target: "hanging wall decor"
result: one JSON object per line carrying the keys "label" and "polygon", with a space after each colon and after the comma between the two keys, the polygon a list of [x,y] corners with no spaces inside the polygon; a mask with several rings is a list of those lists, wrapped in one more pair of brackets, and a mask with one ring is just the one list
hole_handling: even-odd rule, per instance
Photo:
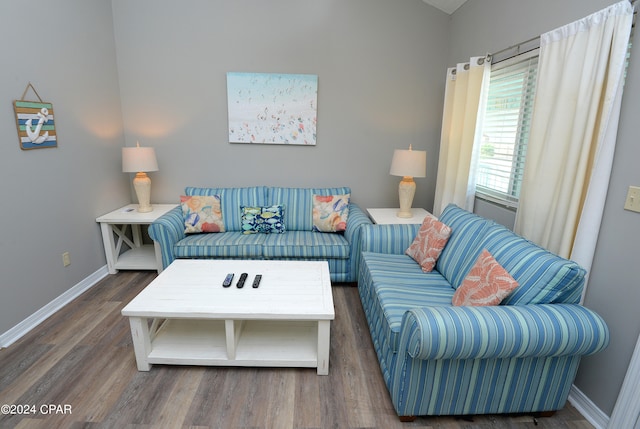
{"label": "hanging wall decor", "polygon": [[318,75],[294,74],[245,73],[229,72],[227,76],[229,135],[229,143],[249,143],[311,145],[316,145],[317,99]]}
{"label": "hanging wall decor", "polygon": [[[42,100],[30,82],[25,89],[21,99],[14,101],[14,109],[16,121],[16,125],[21,149],[25,150],[57,147],[57,136],[55,128],[54,113],[52,103],[44,102]],[[39,101],[31,101],[25,100],[26,92],[31,88]]]}

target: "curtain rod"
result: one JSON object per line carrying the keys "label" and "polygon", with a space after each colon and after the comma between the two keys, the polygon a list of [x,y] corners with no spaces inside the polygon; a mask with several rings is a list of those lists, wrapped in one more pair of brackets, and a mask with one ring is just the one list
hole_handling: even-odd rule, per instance
{"label": "curtain rod", "polygon": [[539,48],[540,44],[540,36],[537,36],[493,53],[488,54],[489,61],[494,64],[507,59],[526,52]]}
{"label": "curtain rod", "polygon": [[[497,63],[517,55],[531,51],[540,47],[540,36],[537,36],[493,53],[486,54],[489,62],[493,63]],[[633,7],[634,18],[633,16],[634,27],[637,13],[638,0],[629,0],[629,1]]]}

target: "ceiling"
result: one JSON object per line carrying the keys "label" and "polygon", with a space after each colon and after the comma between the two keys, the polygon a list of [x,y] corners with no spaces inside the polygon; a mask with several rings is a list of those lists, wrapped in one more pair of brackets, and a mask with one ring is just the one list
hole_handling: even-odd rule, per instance
{"label": "ceiling", "polygon": [[424,2],[437,8],[449,14],[451,14],[468,0],[423,0]]}

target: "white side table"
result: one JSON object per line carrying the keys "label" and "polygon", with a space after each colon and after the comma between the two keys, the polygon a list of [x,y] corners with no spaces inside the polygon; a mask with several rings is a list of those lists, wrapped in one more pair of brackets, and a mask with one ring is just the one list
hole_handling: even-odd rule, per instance
{"label": "white side table", "polygon": [[[167,212],[174,208],[177,204],[153,204],[152,212],[142,213],[137,211],[138,204],[130,204],[99,217],[95,221],[100,223],[109,274],[115,274],[119,270],[153,270],[162,271],[161,252],[158,245],[143,245],[140,225],[148,225]],[[133,241],[128,237],[127,232],[130,225]],[[124,244],[130,249],[122,252],[122,244]]]}
{"label": "white side table", "polygon": [[413,216],[410,218],[401,218],[397,216],[398,208],[367,208],[367,211],[372,221],[376,224],[421,224],[428,213],[425,209],[419,208],[413,208],[411,209]]}

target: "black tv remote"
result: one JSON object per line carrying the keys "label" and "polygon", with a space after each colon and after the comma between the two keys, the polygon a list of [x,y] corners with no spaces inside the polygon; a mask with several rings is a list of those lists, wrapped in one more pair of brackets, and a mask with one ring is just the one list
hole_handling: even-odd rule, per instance
{"label": "black tv remote", "polygon": [[262,276],[261,274],[257,274],[254,279],[252,286],[254,288],[258,288],[261,280]]}
{"label": "black tv remote", "polygon": [[245,282],[248,275],[247,273],[242,273],[240,276],[238,281],[236,285],[238,289],[243,287]]}
{"label": "black tv remote", "polygon": [[225,278],[222,284],[223,287],[228,287],[231,285],[234,275],[234,273],[229,273]]}

